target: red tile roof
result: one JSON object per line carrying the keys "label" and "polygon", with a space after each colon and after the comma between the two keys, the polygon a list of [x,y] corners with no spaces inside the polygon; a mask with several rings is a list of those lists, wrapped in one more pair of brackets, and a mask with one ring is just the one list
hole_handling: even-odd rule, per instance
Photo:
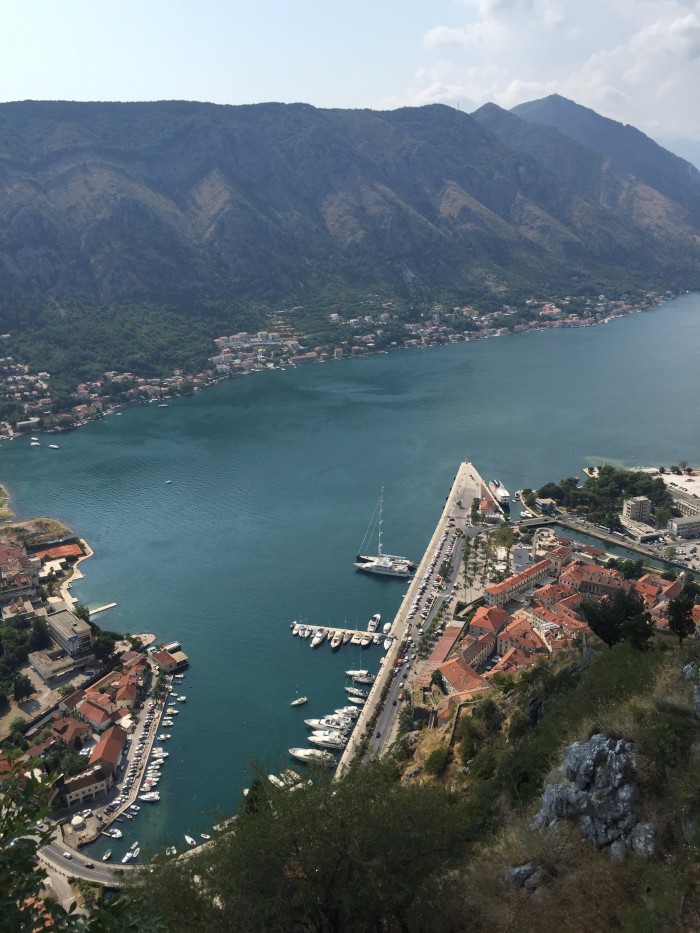
{"label": "red tile roof", "polygon": [[455,692],[460,693],[464,693],[468,691],[483,689],[484,685],[484,681],[482,677],[474,672],[474,671],[461,657],[457,657],[440,665],[438,669],[444,680],[448,682]]}
{"label": "red tile roof", "polygon": [[127,732],[118,726],[113,726],[104,733],[95,746],[89,760],[90,765],[100,764],[109,767],[113,773],[114,771],[127,738]]}
{"label": "red tile roof", "polygon": [[499,584],[490,584],[484,588],[486,592],[494,595],[507,592],[512,589],[524,584],[531,579],[550,567],[550,561],[545,559],[534,564],[530,567],[508,578]]}

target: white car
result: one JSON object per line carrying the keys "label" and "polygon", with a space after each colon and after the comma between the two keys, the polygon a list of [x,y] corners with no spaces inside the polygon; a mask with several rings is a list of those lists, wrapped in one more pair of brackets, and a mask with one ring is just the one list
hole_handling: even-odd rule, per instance
{"label": "white car", "polygon": [[63,857],[70,860],[71,858],[72,860],[72,853],[67,852],[63,852]]}

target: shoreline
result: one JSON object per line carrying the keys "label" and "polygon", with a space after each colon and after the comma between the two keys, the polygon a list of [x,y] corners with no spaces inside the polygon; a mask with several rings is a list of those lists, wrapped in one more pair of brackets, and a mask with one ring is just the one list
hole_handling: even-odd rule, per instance
{"label": "shoreline", "polygon": [[[405,350],[413,350],[440,347],[463,343],[473,343],[499,337],[520,336],[521,334],[540,333],[553,329],[570,330],[606,325],[618,319],[626,318],[636,314],[662,310],[669,302],[676,300],[689,292],[685,292],[680,295],[658,295],[619,313],[611,314],[600,320],[582,320],[578,323],[567,321],[557,327],[545,326],[529,327],[522,331],[509,330],[505,333],[494,333],[454,332],[448,335],[450,339],[440,339],[411,346],[398,346],[352,354],[337,359],[332,356],[299,364],[287,361],[269,364],[241,372],[212,375],[204,385],[194,387],[188,392],[174,392],[170,395],[155,398],[115,403],[96,415],[70,426],[43,429],[31,428],[39,433],[50,435],[67,433],[123,410],[142,405],[157,404],[191,396],[223,383],[254,374],[297,368],[331,362],[335,363],[372,356],[382,355]],[[25,432],[16,432],[2,440],[13,440],[18,437],[27,437],[29,430]]]}

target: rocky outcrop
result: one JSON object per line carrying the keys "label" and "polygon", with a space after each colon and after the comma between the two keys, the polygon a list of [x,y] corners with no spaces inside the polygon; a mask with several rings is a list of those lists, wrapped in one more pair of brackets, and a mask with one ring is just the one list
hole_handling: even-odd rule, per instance
{"label": "rocky outcrop", "polygon": [[612,739],[597,733],[588,742],[574,743],[565,749],[561,770],[569,783],[547,785],[542,795],[540,808],[533,823],[537,828],[552,828],[564,820],[576,820],[584,836],[598,848],[608,848],[613,859],[621,859],[629,850],[644,858],[651,858],[655,853],[655,830],[652,824],[640,823],[636,807],[637,791],[633,782],[637,749],[633,742]]}

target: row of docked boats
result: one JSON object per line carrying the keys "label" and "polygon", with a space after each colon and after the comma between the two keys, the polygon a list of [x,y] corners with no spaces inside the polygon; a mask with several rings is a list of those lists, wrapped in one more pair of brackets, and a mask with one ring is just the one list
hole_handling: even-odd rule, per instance
{"label": "row of docked boats", "polygon": [[317,648],[327,639],[333,651],[345,644],[349,644],[366,648],[372,645],[384,645],[384,650],[388,650],[393,640],[389,634],[391,627],[391,623],[385,623],[382,632],[378,631],[381,618],[380,614],[376,612],[371,618],[365,632],[348,629],[317,627],[298,621],[293,621],[290,625],[291,633],[297,637],[310,639],[311,648]]}
{"label": "row of docked boats", "polygon": [[[335,768],[336,760],[333,753],[342,752],[348,744],[349,738],[360,714],[358,705],[363,705],[369,692],[353,687],[349,687],[354,693],[349,696],[351,703],[358,704],[341,707],[322,717],[305,719],[305,724],[312,730],[307,741],[316,748],[293,747],[288,750],[291,756],[307,764]],[[353,671],[352,674],[374,678],[368,671]]]}

